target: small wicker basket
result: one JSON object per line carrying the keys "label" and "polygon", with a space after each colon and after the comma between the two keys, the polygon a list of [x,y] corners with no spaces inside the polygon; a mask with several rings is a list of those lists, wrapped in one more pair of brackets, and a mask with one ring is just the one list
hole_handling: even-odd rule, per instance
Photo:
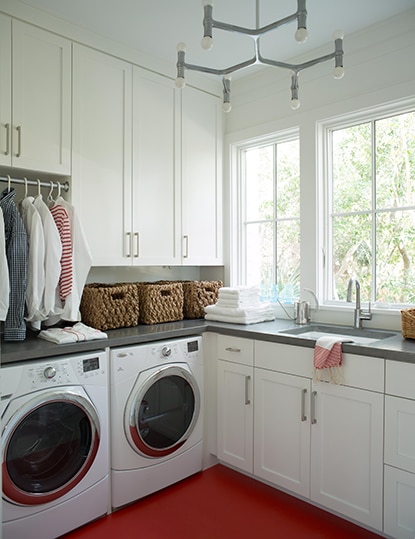
{"label": "small wicker basket", "polygon": [[101,330],[113,329],[138,325],[139,307],[138,287],[133,283],[123,283],[111,284],[93,283],[85,286],[83,292],[80,307],[82,322],[91,327]]}
{"label": "small wicker basket", "polygon": [[218,291],[223,285],[222,281],[183,281],[184,303],[183,311],[185,319],[191,319],[204,318],[205,314],[204,308],[208,305],[212,305],[215,304],[218,298]]}
{"label": "small wicker basket", "polygon": [[137,283],[138,287],[140,309],[139,318],[139,322],[145,324],[154,324],[182,320],[183,318],[183,288],[181,284],[173,282],[162,281],[151,283]]}
{"label": "small wicker basket", "polygon": [[401,310],[401,316],[402,334],[404,338],[415,339],[415,308],[410,308],[412,309],[407,309]]}

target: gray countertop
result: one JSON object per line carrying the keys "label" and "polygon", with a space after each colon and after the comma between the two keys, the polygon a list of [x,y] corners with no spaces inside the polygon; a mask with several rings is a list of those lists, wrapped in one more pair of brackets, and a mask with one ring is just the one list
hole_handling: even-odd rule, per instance
{"label": "gray countertop", "polygon": [[[1,342],[1,365],[36,359],[55,357],[67,354],[74,354],[103,349],[107,347],[113,347],[126,346],[154,341],[195,335],[199,335],[206,331],[210,331],[222,334],[313,348],[315,344],[315,340],[302,338],[296,335],[281,334],[280,332],[298,327],[294,323],[287,320],[278,319],[274,321],[248,325],[213,322],[199,319],[188,320],[152,325],[139,325],[134,327],[106,331],[108,339],[89,341],[71,344],[55,344],[39,338],[35,333],[30,333],[24,342]],[[342,348],[345,353],[349,353],[390,359],[400,361],[415,363],[415,340],[404,339],[400,333],[396,333],[394,336],[368,344],[343,343]]]}

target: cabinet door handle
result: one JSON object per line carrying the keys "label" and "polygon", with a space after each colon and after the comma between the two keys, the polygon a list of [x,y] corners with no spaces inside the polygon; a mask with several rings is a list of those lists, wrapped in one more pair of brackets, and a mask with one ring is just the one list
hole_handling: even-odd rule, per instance
{"label": "cabinet door handle", "polygon": [[301,394],[301,421],[303,422],[307,420],[307,416],[305,414],[305,404],[307,392],[307,389],[302,389]]}
{"label": "cabinet door handle", "polygon": [[139,233],[135,231],[134,236],[136,239],[136,254],[134,254],[134,257],[137,258],[139,257]]}
{"label": "cabinet door handle", "polygon": [[242,350],[238,348],[228,347],[224,349],[229,352],[240,353],[241,351]]}
{"label": "cabinet door handle", "polygon": [[6,149],[4,153],[4,155],[9,155],[10,149],[10,124],[8,123],[5,124],[6,134]]}
{"label": "cabinet door handle", "polygon": [[21,140],[21,126],[17,126],[16,129],[16,130],[18,134],[18,147],[17,151],[16,156],[18,159],[21,155],[21,147],[22,149]]}
{"label": "cabinet door handle", "polygon": [[184,253],[183,258],[188,258],[188,252],[189,240],[188,235],[184,235],[183,237],[185,245]]}
{"label": "cabinet door handle", "polygon": [[251,376],[245,376],[245,405],[249,405],[250,404],[249,393],[249,382],[251,378]]}
{"label": "cabinet door handle", "polygon": [[315,424],[317,423],[316,414],[316,401],[317,391],[313,391],[311,395],[311,424]]}
{"label": "cabinet door handle", "polygon": [[125,256],[127,257],[131,257],[132,249],[132,236],[130,232],[127,232],[126,235],[127,240],[125,252],[126,254]]}

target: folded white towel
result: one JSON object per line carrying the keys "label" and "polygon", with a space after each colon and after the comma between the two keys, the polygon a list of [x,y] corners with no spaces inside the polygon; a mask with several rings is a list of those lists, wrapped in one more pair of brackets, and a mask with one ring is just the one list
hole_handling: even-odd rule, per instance
{"label": "folded white towel", "polygon": [[230,300],[219,297],[216,303],[217,307],[230,308],[251,308],[256,307],[262,304],[255,298],[248,300],[244,300],[230,299]]}
{"label": "folded white towel", "polygon": [[65,344],[98,339],[108,338],[107,334],[96,329],[87,326],[80,322],[71,327],[59,328],[52,328],[40,331],[38,337],[57,344]]}
{"label": "folded white towel", "polygon": [[265,314],[266,313],[256,316],[228,316],[217,314],[206,314],[205,317],[206,320],[222,322],[237,324],[249,324],[258,323],[266,321],[270,321],[275,319],[275,315],[273,313]]}

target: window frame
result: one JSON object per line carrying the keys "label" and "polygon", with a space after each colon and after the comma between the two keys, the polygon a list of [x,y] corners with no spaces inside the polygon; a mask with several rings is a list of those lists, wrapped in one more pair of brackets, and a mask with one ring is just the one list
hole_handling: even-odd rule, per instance
{"label": "window frame", "polygon": [[[390,117],[415,111],[415,97],[385,104],[334,117],[317,122],[317,147],[319,156],[317,166],[317,185],[319,206],[322,210],[318,219],[318,242],[321,258],[317,260],[318,290],[322,305],[331,308],[342,308],[350,305],[345,301],[328,299],[333,296],[332,292],[333,280],[331,273],[332,263],[331,243],[332,233],[332,223],[330,203],[332,192],[333,181],[332,172],[333,168],[332,157],[331,133],[336,130],[352,127],[362,123],[370,123]],[[388,304],[388,312],[398,311],[411,304]],[[372,173],[376,166],[375,158],[376,154],[373,133],[372,134],[372,154],[371,159]],[[372,227],[372,249],[376,250],[376,244],[375,237],[376,227]],[[377,215],[383,211],[372,207],[371,211],[366,213]],[[376,268],[373,266],[373,284],[376,285]],[[375,196],[373,192],[373,176],[372,179],[372,197]]]}
{"label": "window frame", "polygon": [[[229,248],[229,278],[231,285],[237,284],[238,285],[245,283],[245,263],[244,259],[246,247],[244,228],[245,222],[244,197],[245,183],[244,185],[245,171],[244,154],[247,150],[263,146],[273,145],[294,140],[298,140],[299,145],[301,144],[300,135],[300,131],[298,127],[293,127],[268,134],[239,141],[230,145],[230,232],[229,237],[230,241]],[[299,170],[301,179],[301,150],[299,153]],[[274,216],[274,233],[275,231],[275,222],[279,219]],[[301,224],[301,214],[300,216],[300,226]]]}

